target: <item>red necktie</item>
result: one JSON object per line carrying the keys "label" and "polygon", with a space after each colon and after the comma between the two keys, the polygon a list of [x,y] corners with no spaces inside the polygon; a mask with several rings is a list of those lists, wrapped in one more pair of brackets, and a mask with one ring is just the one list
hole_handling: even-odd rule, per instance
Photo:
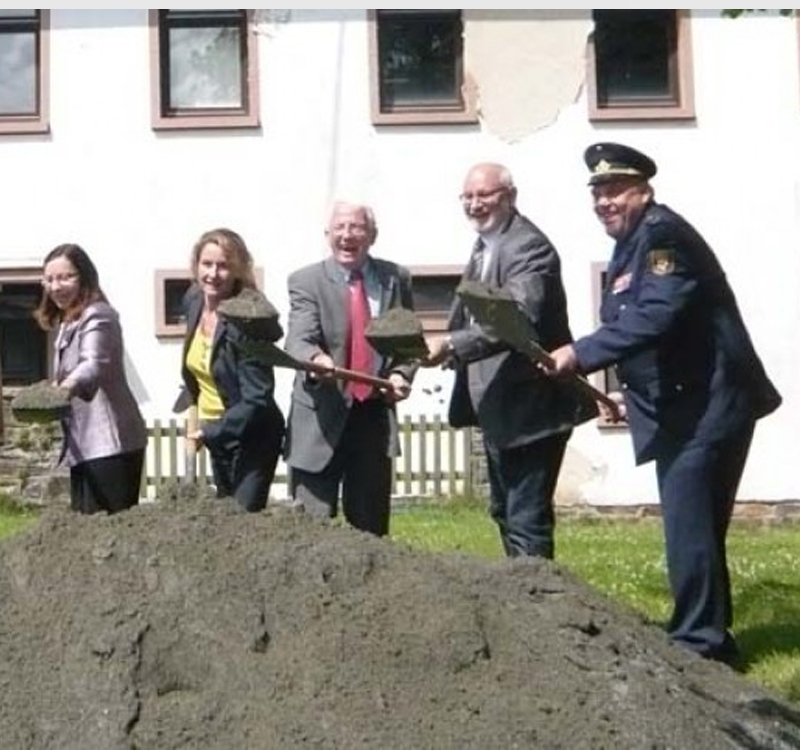
{"label": "red necktie", "polygon": [[[349,365],[350,369],[371,375],[373,357],[373,352],[365,337],[365,333],[370,317],[370,310],[364,286],[363,274],[357,270],[350,273],[350,338]],[[368,384],[349,381],[346,388],[357,401],[364,401],[372,392],[372,386]]]}

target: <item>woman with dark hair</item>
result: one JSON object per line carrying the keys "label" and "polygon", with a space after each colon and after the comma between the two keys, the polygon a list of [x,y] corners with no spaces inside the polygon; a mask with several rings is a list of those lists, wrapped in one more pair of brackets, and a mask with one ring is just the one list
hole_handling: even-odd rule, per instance
{"label": "woman with dark hair", "polygon": [[[244,333],[218,313],[219,304],[247,289],[258,295],[254,278],[252,257],[240,235],[230,229],[218,228],[204,233],[193,246],[190,266],[195,280],[184,298],[187,328],[182,361],[182,377],[191,402],[197,407],[200,428],[186,436],[208,449],[217,492],[220,497],[233,496],[246,511],[255,512],[265,507],[281,450],[285,428],[285,419],[274,399],[274,369],[243,346]],[[284,334],[276,313],[264,337],[275,342]]]}
{"label": "woman with dark hair", "polygon": [[100,287],[97,269],[87,253],[77,244],[61,244],[45,256],[42,280],[43,295],[35,316],[40,326],[47,331],[55,330],[54,383],[68,393],[71,411],[63,421],[64,445],[61,458],[70,468],[71,509],[83,513],[105,512],[114,513],[138,504],[140,482],[147,439],[145,423],[126,379],[123,358],[123,339],[118,313],[108,302]]}

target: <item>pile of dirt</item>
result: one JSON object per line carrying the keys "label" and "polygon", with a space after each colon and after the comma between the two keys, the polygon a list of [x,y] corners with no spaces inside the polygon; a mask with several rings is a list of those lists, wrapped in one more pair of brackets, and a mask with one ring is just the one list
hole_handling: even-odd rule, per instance
{"label": "pile of dirt", "polygon": [[0,736],[4,750],[93,750],[185,748],[342,748],[412,749],[575,748],[799,748],[800,717],[792,708],[724,666],[703,661],[668,643],[663,633],[593,592],[550,561],[528,559],[488,561],[464,555],[419,554],[396,542],[320,522],[285,507],[244,515],[233,503],[200,499],[193,502],[161,501],[112,516],[82,516],[58,509],[49,510],[33,530],[0,544]]}

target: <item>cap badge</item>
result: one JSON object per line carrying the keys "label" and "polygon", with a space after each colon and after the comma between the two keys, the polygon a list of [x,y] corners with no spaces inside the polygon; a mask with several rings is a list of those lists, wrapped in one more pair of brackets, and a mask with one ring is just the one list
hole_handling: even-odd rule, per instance
{"label": "cap badge", "polygon": [[594,174],[600,174],[607,173],[611,171],[612,167],[611,163],[604,159],[599,160],[594,168]]}

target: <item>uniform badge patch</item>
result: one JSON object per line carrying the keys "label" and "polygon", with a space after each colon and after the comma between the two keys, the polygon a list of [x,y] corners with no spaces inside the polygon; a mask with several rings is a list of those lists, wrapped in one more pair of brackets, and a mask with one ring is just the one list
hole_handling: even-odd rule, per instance
{"label": "uniform badge patch", "polygon": [[675,271],[675,263],[674,252],[669,249],[654,249],[648,253],[648,266],[650,271],[657,275],[668,275]]}

